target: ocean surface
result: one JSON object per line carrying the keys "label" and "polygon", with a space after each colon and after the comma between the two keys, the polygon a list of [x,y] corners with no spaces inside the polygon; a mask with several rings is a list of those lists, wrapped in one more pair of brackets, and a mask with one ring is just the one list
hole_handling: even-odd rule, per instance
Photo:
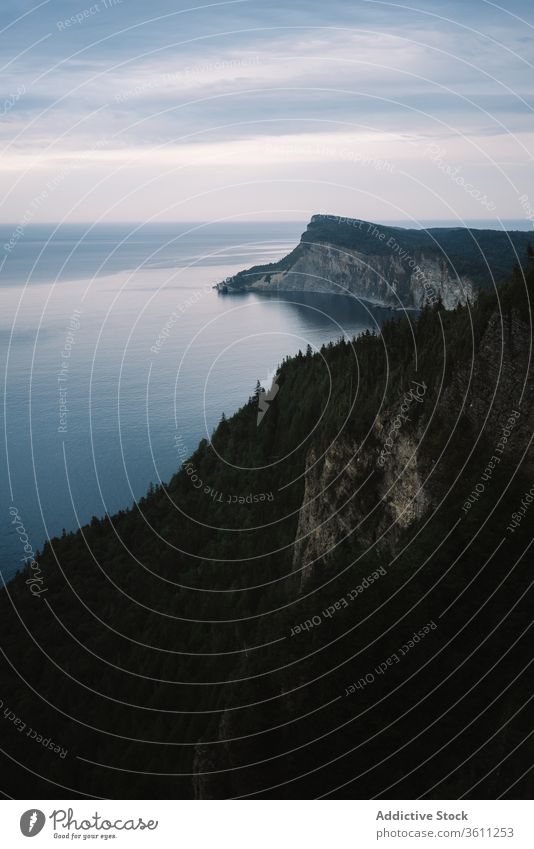
{"label": "ocean surface", "polygon": [[227,417],[251,396],[258,379],[265,382],[286,355],[379,325],[388,311],[364,307],[344,298],[319,296],[219,295],[211,286],[245,266],[280,258],[296,244],[306,224],[229,224],[209,225],[98,226],[27,227],[20,238],[13,239],[14,228],[0,228],[0,246],[11,244],[11,251],[2,250],[0,336],[2,372],[5,377],[2,409],[0,567],[4,581],[21,566],[29,545],[11,521],[16,507],[33,551],[41,550],[44,539],[130,505],[145,493],[151,482],[167,481],[183,460],[176,446],[192,454],[200,438],[208,438],[224,411]]}
{"label": "ocean surface", "polygon": [[[253,393],[257,379],[265,383],[286,355],[379,326],[391,312],[338,296],[244,294],[237,296],[219,296],[212,285],[244,267],[281,258],[297,243],[306,223],[259,223],[62,226],[28,226],[18,234],[13,226],[0,226],[0,357],[3,379],[0,514],[0,571],[4,581],[20,567],[29,550],[38,551],[46,538],[74,529],[92,518],[125,508],[145,494],[151,482],[167,482],[184,458],[175,445],[191,454],[200,438],[209,438],[223,411],[229,417]],[[11,520],[17,510],[18,533]]]}

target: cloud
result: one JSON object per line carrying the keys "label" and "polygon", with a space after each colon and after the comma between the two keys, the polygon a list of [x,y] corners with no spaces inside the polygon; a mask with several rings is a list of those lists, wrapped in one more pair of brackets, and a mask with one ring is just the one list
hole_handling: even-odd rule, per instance
{"label": "cloud", "polygon": [[[470,161],[485,139],[492,139],[491,155],[503,162],[528,162],[533,101],[531,65],[534,57],[531,4],[514,0],[504,10],[483,0],[427,0],[419,10],[380,0],[275,3],[236,1],[194,6],[155,0],[150,4],[127,0],[29,3],[3,3],[0,27],[7,27],[8,64],[3,76],[3,117],[0,126],[0,173],[6,186],[38,185],[40,180],[71,163],[70,187],[93,169],[95,178],[119,168],[148,170],[153,175],[172,167],[187,169],[192,185],[204,168],[239,165],[243,180],[254,180],[258,168],[280,170],[295,164],[313,180],[319,165],[341,173],[350,165],[342,151],[379,149],[391,161],[417,165],[416,150],[406,140],[438,139],[443,144],[459,137],[465,144],[456,154]],[[3,220],[13,220],[20,209],[14,188],[0,206]],[[46,214],[60,213],[59,191]],[[22,86],[25,92],[11,104],[13,94]]]}

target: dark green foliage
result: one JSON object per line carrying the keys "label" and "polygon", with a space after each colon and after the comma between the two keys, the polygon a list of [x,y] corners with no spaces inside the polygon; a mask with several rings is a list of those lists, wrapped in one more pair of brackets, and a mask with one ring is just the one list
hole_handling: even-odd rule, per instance
{"label": "dark green foliage", "polygon": [[[0,633],[3,652],[1,690],[4,705],[30,725],[70,750],[64,761],[15,731],[7,720],[0,723],[5,792],[19,798],[85,794],[122,798],[229,797],[247,795],[305,798],[330,793],[339,797],[455,798],[461,794],[492,798],[514,784],[512,796],[529,796],[528,782],[519,778],[532,761],[527,748],[519,745],[529,726],[527,711],[521,709],[530,692],[523,668],[531,658],[530,566],[523,553],[530,540],[527,520],[511,535],[505,529],[515,506],[532,483],[530,466],[498,466],[486,496],[464,514],[461,509],[493,450],[494,433],[480,433],[462,407],[461,376],[478,357],[488,326],[500,315],[529,329],[534,273],[531,253],[527,265],[496,293],[481,294],[476,304],[449,312],[438,306],[425,308],[417,318],[390,321],[379,334],[369,333],[285,360],[277,376],[278,392],[258,427],[258,390],[230,420],[223,415],[210,443],[203,439],[188,463],[164,486],[153,487],[136,506],[47,543],[38,563],[45,576],[46,594],[34,599],[20,573],[0,595]],[[380,498],[383,475],[376,473],[356,491],[339,494],[336,483],[320,496],[324,507],[351,498],[365,518],[361,528],[339,525],[333,556],[321,558],[302,583],[303,558],[293,548],[305,489],[303,475],[313,456],[323,470],[322,454],[336,441],[372,460],[380,445],[374,422],[395,409],[413,379],[426,384],[425,404],[411,406],[405,434],[419,434],[418,464],[427,477],[433,507],[406,526],[387,529]],[[349,697],[344,690],[391,657],[415,632],[433,619],[439,625],[404,660]],[[380,567],[387,571],[352,604],[307,632],[291,637],[293,627],[317,615]],[[261,493],[272,493],[272,500],[253,500]],[[194,782],[191,773],[209,773]]]}
{"label": "dark green foliage", "polygon": [[349,249],[373,256],[392,256],[420,261],[424,257],[440,256],[448,265],[453,276],[469,278],[475,285],[484,289],[491,289],[507,275],[514,262],[519,269],[519,260],[525,256],[531,234],[524,231],[501,231],[460,227],[456,228],[441,228],[413,229],[388,226],[355,219],[346,219],[336,216],[314,215],[301,239],[301,243],[279,262],[255,266],[239,273],[231,279],[233,290],[248,286],[268,272],[270,281],[270,274],[288,269],[300,258],[307,244],[326,244],[343,249]]}
{"label": "dark green foliage", "polygon": [[444,256],[453,272],[459,276],[467,276],[475,283],[485,288],[491,288],[509,273],[512,264],[525,256],[531,234],[524,231],[508,231],[486,230],[465,227],[416,229],[393,227],[352,219],[340,219],[335,216],[315,215],[302,238],[303,242],[324,242],[374,255],[402,254],[405,250],[410,257],[428,256],[435,252]]}

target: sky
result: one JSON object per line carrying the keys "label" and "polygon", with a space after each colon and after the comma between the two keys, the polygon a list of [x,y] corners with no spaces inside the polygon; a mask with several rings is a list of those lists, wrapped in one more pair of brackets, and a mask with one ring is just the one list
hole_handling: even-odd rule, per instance
{"label": "sky", "polygon": [[370,220],[422,220],[525,219],[534,222],[534,4],[529,0],[495,3],[484,0],[416,0],[405,4],[380,0],[235,0],[213,3],[177,0],[68,0],[3,0],[0,12],[1,81],[0,100],[0,223],[124,221],[303,220],[320,211]]}

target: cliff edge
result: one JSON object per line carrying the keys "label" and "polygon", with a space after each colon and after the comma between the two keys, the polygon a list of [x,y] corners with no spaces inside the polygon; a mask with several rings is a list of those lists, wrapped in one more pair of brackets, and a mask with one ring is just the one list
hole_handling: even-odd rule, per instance
{"label": "cliff edge", "polygon": [[278,262],[256,266],[242,271],[217,285],[218,290],[226,295],[245,291],[311,292],[346,295],[387,307],[420,309],[426,304],[442,303],[447,310],[472,299],[478,289],[490,289],[507,274],[514,262],[525,254],[529,234],[522,231],[479,230],[464,228],[411,229],[387,226],[361,220],[329,215],[314,215],[296,248]]}

